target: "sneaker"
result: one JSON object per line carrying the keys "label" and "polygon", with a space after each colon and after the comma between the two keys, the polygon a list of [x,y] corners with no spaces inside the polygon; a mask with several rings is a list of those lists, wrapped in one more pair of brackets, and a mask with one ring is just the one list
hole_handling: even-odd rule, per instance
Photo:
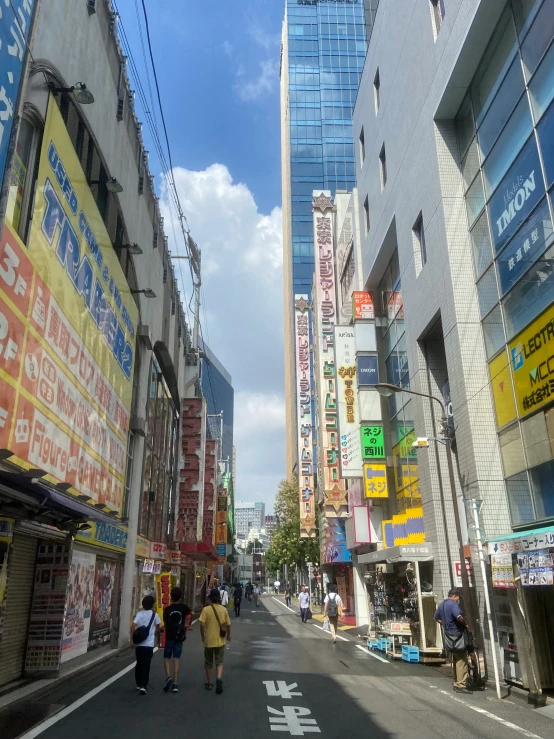
{"label": "sneaker", "polygon": [[172,689],[171,687],[171,691],[172,693],[176,693],[180,690],[179,689],[177,684],[173,684]]}
{"label": "sneaker", "polygon": [[167,677],[163,689],[164,692],[169,692],[170,689],[172,685],[173,681],[171,677]]}
{"label": "sneaker", "polygon": [[147,691],[145,687],[141,687],[139,690],[141,695],[146,695],[147,693]]}
{"label": "sneaker", "polygon": [[216,682],[216,694],[221,694],[223,691],[223,682],[221,679],[217,679]]}
{"label": "sneaker", "polygon": [[455,686],[454,687],[454,692],[456,692],[466,694],[473,694],[473,691],[471,690],[466,687],[462,688]]}

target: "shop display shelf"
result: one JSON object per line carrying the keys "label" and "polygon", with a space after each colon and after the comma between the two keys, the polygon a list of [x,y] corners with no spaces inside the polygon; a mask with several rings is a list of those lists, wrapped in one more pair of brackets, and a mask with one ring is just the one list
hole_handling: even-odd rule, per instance
{"label": "shop display shelf", "polygon": [[418,663],[420,660],[419,651],[419,647],[415,646],[406,645],[402,645],[402,660],[407,662],[414,663]]}

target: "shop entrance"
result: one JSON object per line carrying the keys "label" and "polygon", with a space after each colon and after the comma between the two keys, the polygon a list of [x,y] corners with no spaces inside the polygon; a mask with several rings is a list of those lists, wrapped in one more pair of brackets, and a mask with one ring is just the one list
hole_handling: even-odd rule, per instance
{"label": "shop entrance", "polygon": [[7,587],[5,602],[4,621],[0,643],[0,685],[4,685],[22,677],[24,669],[29,619],[33,590],[37,549],[37,539],[15,532],[13,538],[9,559]]}
{"label": "shop entrance", "polygon": [[538,683],[543,690],[554,691],[554,587],[550,585],[524,587],[525,603],[528,615],[531,635],[534,640],[538,671]]}

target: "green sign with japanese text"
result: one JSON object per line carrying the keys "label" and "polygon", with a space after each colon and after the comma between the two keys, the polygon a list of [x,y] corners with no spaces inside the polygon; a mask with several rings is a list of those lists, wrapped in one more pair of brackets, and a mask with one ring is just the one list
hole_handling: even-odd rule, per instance
{"label": "green sign with japanese text", "polygon": [[383,427],[380,425],[374,425],[370,426],[361,426],[361,438],[363,459],[380,459],[385,458],[384,437]]}

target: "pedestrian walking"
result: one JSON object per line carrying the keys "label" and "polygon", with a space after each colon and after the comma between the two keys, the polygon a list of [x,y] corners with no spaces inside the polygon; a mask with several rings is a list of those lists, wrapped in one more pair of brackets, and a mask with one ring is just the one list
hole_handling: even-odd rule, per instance
{"label": "pedestrian walking", "polygon": [[250,602],[252,597],[253,589],[252,583],[250,581],[246,584],[245,589],[245,595],[247,602]]}
{"label": "pedestrian walking", "polygon": [[288,607],[292,606],[291,605],[291,598],[292,594],[290,585],[287,585],[285,589],[285,602]]}
{"label": "pedestrian walking", "polygon": [[472,691],[467,687],[468,671],[468,650],[469,636],[466,622],[459,604],[460,594],[456,588],[449,590],[448,597],[438,607],[433,618],[440,623],[444,630],[444,648],[451,653],[454,681],[453,691],[471,695]]}
{"label": "pedestrian walking", "polygon": [[221,604],[222,606],[227,607],[227,606],[229,602],[229,595],[226,588],[224,584],[223,583],[219,589],[220,591]]}
{"label": "pedestrian walking", "polygon": [[329,585],[329,591],[324,601],[324,618],[327,618],[329,622],[329,626],[333,644],[336,644],[336,635],[339,617],[342,615],[343,607],[343,603],[341,598],[337,591],[337,585],[333,583]]}
{"label": "pedestrian walking", "polygon": [[257,584],[254,588],[253,597],[256,608],[259,608],[260,602],[261,588]]}
{"label": "pedestrian walking", "polygon": [[233,593],[234,605],[235,616],[240,617],[241,603],[243,592],[242,586],[237,582]]}
{"label": "pedestrian walking", "polygon": [[136,659],[135,672],[136,686],[141,695],[146,695],[149,678],[150,669],[155,643],[160,647],[160,627],[161,619],[154,609],[155,600],[153,596],[145,596],[142,601],[143,610],[137,613],[132,624],[131,635],[131,640],[135,648]]}
{"label": "pedestrian walking", "polygon": [[307,622],[308,618],[308,613],[310,601],[310,596],[306,586],[303,586],[301,591],[299,595],[300,609],[301,618],[303,623]]}
{"label": "pedestrian walking", "polygon": [[216,669],[216,693],[220,695],[223,691],[223,682],[222,677],[226,642],[231,642],[231,625],[228,612],[220,603],[220,591],[214,588],[209,595],[210,604],[204,607],[199,619],[201,636],[204,647],[204,659],[206,678],[205,688],[210,691],[213,687],[212,680],[212,672],[214,661]]}
{"label": "pedestrian walking", "polygon": [[184,642],[186,638],[187,625],[186,623],[187,617],[194,615],[190,607],[182,602],[183,594],[181,588],[176,587],[171,590],[171,604],[164,609],[163,618],[165,632],[164,665],[166,680],[163,688],[164,692],[178,693],[180,660]]}

